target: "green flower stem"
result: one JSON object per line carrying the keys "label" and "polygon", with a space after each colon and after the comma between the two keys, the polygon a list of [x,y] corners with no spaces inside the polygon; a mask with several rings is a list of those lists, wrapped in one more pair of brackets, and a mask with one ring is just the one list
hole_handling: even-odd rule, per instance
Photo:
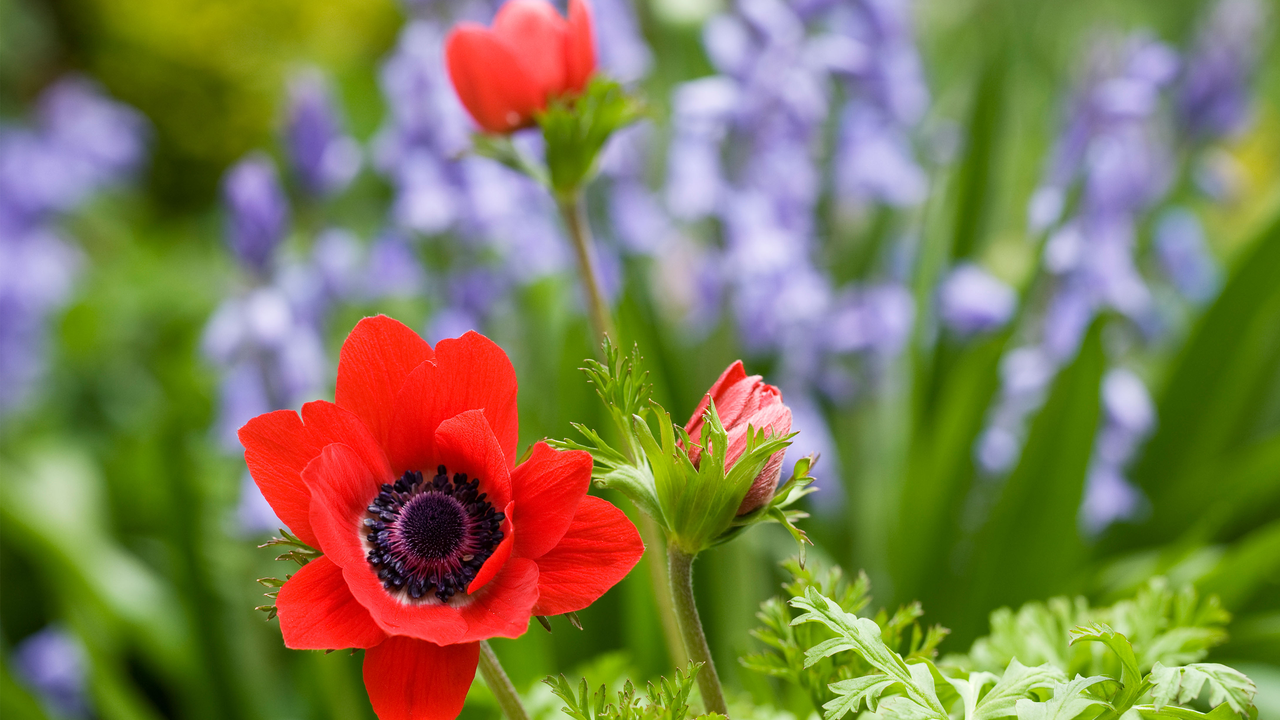
{"label": "green flower stem", "polygon": [[[586,214],[581,190],[556,196],[557,204],[572,240],[593,326],[600,340],[607,336],[614,341],[618,340],[609,305],[602,292],[591,229]],[[661,532],[655,520],[641,510],[638,527],[642,540],[647,548],[653,548],[658,557],[651,555],[649,565],[650,580],[668,649],[675,668],[684,667],[688,662],[671,599],[671,594],[666,565],[658,559],[664,545]]]}
{"label": "green flower stem", "polygon": [[581,190],[557,197],[557,203],[572,241],[587,299],[589,312],[594,328],[602,340],[605,335],[616,341],[618,338],[608,303],[604,297],[600,282],[596,253],[583,201]]}
{"label": "green flower stem", "polygon": [[660,561],[665,543],[657,520],[640,510],[638,526],[642,541],[646,548],[652,548],[647,563],[657,609],[671,660],[675,668],[685,668],[689,661],[673,604],[667,564]]}
{"label": "green flower stem", "polygon": [[697,679],[707,713],[718,713],[728,718],[728,712],[722,688],[696,607],[692,579],[692,565],[695,558],[673,544],[668,547],[668,553],[672,594],[677,617],[687,653],[693,661],[702,663]]}
{"label": "green flower stem", "polygon": [[502,667],[496,655],[487,641],[480,641],[479,669],[487,685],[493,694],[507,719],[512,720],[529,720],[529,716],[522,704],[518,694]]}

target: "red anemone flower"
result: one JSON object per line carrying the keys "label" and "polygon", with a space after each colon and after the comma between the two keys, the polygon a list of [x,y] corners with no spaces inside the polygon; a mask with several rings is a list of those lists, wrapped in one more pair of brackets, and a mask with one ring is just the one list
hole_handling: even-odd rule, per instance
{"label": "red anemone flower", "polygon": [[507,133],[532,125],[534,113],[545,108],[550,99],[583,91],[596,66],[595,52],[590,10],[585,0],[570,0],[567,21],[547,0],[510,0],[497,12],[491,29],[472,23],[461,23],[450,32],[446,44],[446,60],[453,85],[463,105],[484,130],[493,133]]}
{"label": "red anemone flower", "polygon": [[[705,414],[711,401],[715,402],[717,412],[727,434],[726,470],[737,462],[746,450],[748,427],[768,430],[770,435],[782,436],[790,432],[792,417],[791,410],[783,403],[780,389],[764,382],[761,376],[747,376],[740,360],[730,365],[711,387],[700,403],[686,426],[686,431],[693,443],[688,452],[691,462],[697,467],[703,453],[699,446]],[[780,450],[773,454],[755,479],[739,507],[737,514],[742,515],[757,509],[772,500],[781,473],[785,450]]]}
{"label": "red anemone flower", "polygon": [[239,432],[251,474],[278,516],[300,539],[324,552],[289,579],[278,593],[277,607],[286,646],[297,649],[365,648],[364,679],[374,710],[382,720],[451,719],[458,715],[477,667],[480,639],[521,636],[531,616],[560,614],[584,608],[624,577],[642,556],[643,546],[633,524],[612,504],[587,494],[593,461],[586,451],[555,451],[542,441],[534,445],[526,461],[517,466],[517,385],[511,361],[497,345],[475,332],[439,343],[434,350],[408,327],[384,316],[362,319],[342,346],[334,403],[314,401],[300,411],[275,411],[250,420]]}

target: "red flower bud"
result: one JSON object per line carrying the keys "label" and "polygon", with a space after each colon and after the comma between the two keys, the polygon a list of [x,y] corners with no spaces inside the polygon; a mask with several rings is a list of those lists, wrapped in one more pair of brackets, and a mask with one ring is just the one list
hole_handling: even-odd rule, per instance
{"label": "red flower bud", "polygon": [[596,63],[590,10],[585,0],[570,0],[567,22],[547,0],[510,0],[497,12],[491,29],[474,23],[461,23],[451,31],[446,44],[446,60],[453,85],[463,105],[485,132],[506,133],[532,125],[534,113],[545,108],[550,99],[583,91],[595,69]]}
{"label": "red flower bud", "polygon": [[[760,376],[746,376],[741,360],[737,361],[726,369],[704,397],[685,428],[695,446],[688,448],[689,459],[697,467],[702,456],[701,435],[705,414],[710,401],[714,401],[718,414],[727,434],[726,470],[736,464],[747,448],[747,428],[767,429],[770,436],[788,435],[791,425],[791,411],[784,403],[777,387],[765,383]],[[757,509],[771,500],[778,484],[785,452],[781,450],[771,456],[755,479],[739,507],[737,514],[742,515]]]}

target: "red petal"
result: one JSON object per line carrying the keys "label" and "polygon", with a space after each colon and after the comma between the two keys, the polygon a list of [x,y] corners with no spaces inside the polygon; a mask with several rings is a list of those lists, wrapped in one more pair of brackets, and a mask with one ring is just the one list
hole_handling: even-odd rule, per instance
{"label": "red petal", "polygon": [[325,556],[308,562],[281,587],[276,603],[285,645],[292,649],[320,649],[369,648],[381,643],[386,637],[365,608],[356,601],[344,580],[341,569]]}
{"label": "red petal", "polygon": [[588,606],[624,577],[643,555],[644,546],[635,527],[622,511],[600,498],[587,496],[582,501],[572,524],[560,543],[551,551],[537,560],[539,571],[539,600],[533,611],[539,615],[553,615],[579,610]]}
{"label": "red petal", "polygon": [[240,430],[239,437],[246,450],[246,462],[254,479],[277,515],[299,539],[313,547],[318,544],[309,521],[310,492],[302,477],[302,471],[329,443],[340,442],[356,449],[370,467],[386,467],[385,455],[356,416],[330,403],[319,401],[304,405],[301,419],[294,411],[282,410],[265,414],[253,419]]}
{"label": "red petal", "polygon": [[317,542],[309,521],[310,493],[300,473],[320,450],[310,440],[297,413],[290,410],[281,410],[261,415],[251,420],[239,430],[239,440],[246,449],[245,456],[246,463],[254,480],[279,519],[300,539],[309,545],[316,546]]}
{"label": "red petal", "polygon": [[518,60],[538,88],[542,97],[547,98],[562,94],[567,86],[565,49],[569,36],[569,27],[565,20],[552,5],[544,0],[509,0],[497,12],[492,27],[493,33],[512,48]]}
{"label": "red petal", "polygon": [[531,560],[520,558],[511,558],[505,563],[497,576],[474,596],[471,603],[462,608],[462,614],[467,623],[467,631],[462,641],[466,641],[497,637],[515,638],[523,634],[526,630],[539,594],[539,572],[537,564]]}
{"label": "red petal", "polygon": [[787,406],[779,401],[758,410],[750,416],[742,418],[728,429],[727,438],[726,467],[730,467],[737,462],[745,451],[747,446],[747,429],[769,429],[769,435],[785,435],[790,432],[791,412]]}
{"label": "red petal", "polygon": [[461,102],[475,120],[485,131],[493,133],[508,133],[532,123],[533,114],[544,107],[546,98],[538,84],[524,68],[511,47],[488,29],[471,23],[461,23],[452,30],[446,41],[446,59],[451,80]]}
{"label": "red petal", "polygon": [[568,20],[569,28],[566,46],[566,57],[567,89],[574,92],[581,92],[586,86],[596,67],[596,57],[591,8],[586,0],[570,0]]}
{"label": "red petal", "polygon": [[717,413],[723,413],[723,396],[724,390],[747,378],[741,359],[729,366],[715,382],[701,400],[686,426],[686,431],[695,442],[699,437],[704,415],[712,398],[716,399]]}
{"label": "red petal", "polygon": [[381,315],[362,319],[348,336],[341,349],[335,395],[336,404],[353,412],[362,420],[378,443],[385,448],[396,396],[405,379],[414,368],[433,357],[432,347],[411,329],[396,320]]}
{"label": "red petal", "polygon": [[480,490],[494,507],[505,507],[512,500],[511,479],[506,458],[481,410],[469,410],[441,422],[434,433],[436,450],[433,461],[445,465],[450,473],[465,473],[471,478],[478,478]]}
{"label": "red petal", "polygon": [[363,670],[364,681],[374,710],[380,720],[454,720],[460,713],[478,665],[479,643],[441,646],[407,637],[390,637],[384,642],[366,652]]}
{"label": "red petal", "polygon": [[340,567],[356,564],[367,565],[362,545],[363,517],[370,502],[377,494],[381,484],[394,481],[390,474],[370,467],[356,451],[343,444],[335,443],[325,447],[302,473],[312,492],[311,523],[324,554]]}
{"label": "red petal", "polygon": [[421,365],[407,378],[397,400],[388,453],[393,469],[398,473],[407,470],[434,470],[436,462],[434,444],[436,429],[443,421],[470,410],[481,409],[510,468],[514,466],[518,439],[517,386],[514,369],[503,350],[487,338],[475,332],[469,332],[455,340],[443,340],[437,345],[435,362]]}
{"label": "red petal", "polygon": [[517,521],[519,532],[515,550],[517,557],[538,558],[550,551],[562,538],[572,522],[580,502],[586,495],[591,480],[592,458],[586,451],[555,451],[543,441],[534,446],[528,460],[516,468],[512,474],[512,490],[514,500],[521,509]]}
{"label": "red petal", "polygon": [[490,556],[482,566],[475,577],[466,589],[467,594],[475,594],[495,577],[510,557],[514,546],[514,527],[512,521],[514,513],[514,503],[507,503],[504,509],[504,519],[501,525],[503,538]]}

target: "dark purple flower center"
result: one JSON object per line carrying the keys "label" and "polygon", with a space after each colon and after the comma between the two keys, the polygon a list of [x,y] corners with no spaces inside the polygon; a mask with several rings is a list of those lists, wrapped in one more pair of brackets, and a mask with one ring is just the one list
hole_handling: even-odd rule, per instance
{"label": "dark purple flower center", "polygon": [[418,600],[432,591],[439,600],[447,602],[459,591],[464,592],[504,536],[500,527],[504,518],[479,490],[479,481],[458,472],[451,477],[442,464],[436,475],[427,482],[419,471],[409,471],[393,484],[383,484],[368,508],[369,517],[364,520],[369,548],[367,559],[388,591]]}

